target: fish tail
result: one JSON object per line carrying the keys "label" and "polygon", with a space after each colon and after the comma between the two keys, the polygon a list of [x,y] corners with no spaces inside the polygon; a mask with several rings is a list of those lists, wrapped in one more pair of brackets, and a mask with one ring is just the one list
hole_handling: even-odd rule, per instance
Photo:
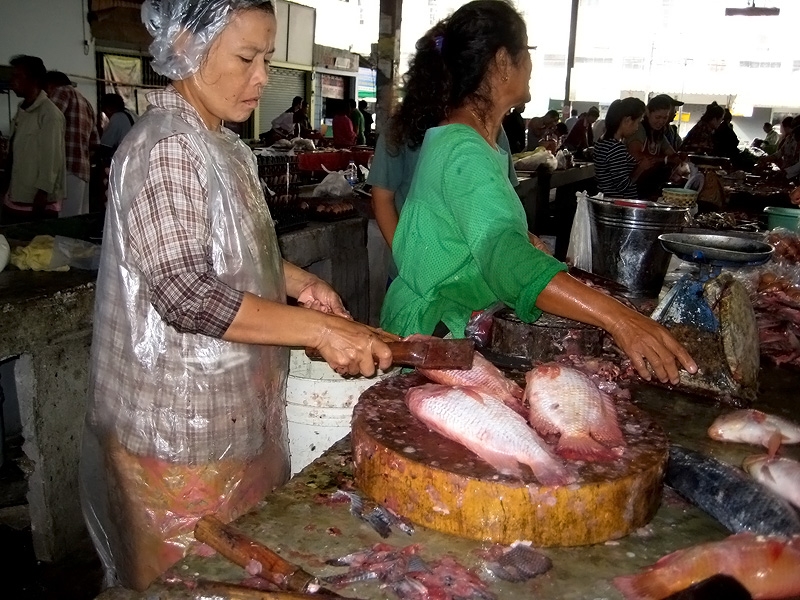
{"label": "fish tail", "polygon": [[611,461],[616,459],[617,457],[612,451],[596,441],[586,434],[571,436],[564,434],[559,440],[556,450],[557,453],[564,458],[572,460],[603,461]]}
{"label": "fish tail", "polygon": [[613,584],[620,592],[626,600],[660,600],[669,596],[674,590],[670,589],[661,582],[649,574],[641,574],[617,577],[613,579]]}

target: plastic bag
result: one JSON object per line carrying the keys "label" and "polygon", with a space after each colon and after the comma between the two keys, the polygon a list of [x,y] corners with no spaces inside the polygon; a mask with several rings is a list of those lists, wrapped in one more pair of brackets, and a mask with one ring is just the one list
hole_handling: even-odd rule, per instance
{"label": "plastic bag", "polygon": [[11,253],[10,258],[10,262],[16,267],[21,270],[46,271],[68,271],[69,269],[67,262],[59,258],[54,259],[54,252],[55,240],[52,236],[44,235],[34,237],[26,246],[16,247]]}
{"label": "plastic bag", "polygon": [[0,235],[0,272],[2,272],[7,265],[9,261],[10,255],[10,246],[4,235]]}
{"label": "plastic bag", "polygon": [[53,249],[53,256],[51,264],[67,265],[73,268],[85,270],[99,270],[101,246],[92,243],[76,239],[60,236],[55,236],[55,241]]}
{"label": "plastic bag", "polygon": [[572,265],[587,272],[592,272],[592,253],[591,230],[591,223],[588,205],[587,193],[584,191],[576,194],[577,200],[577,207],[571,231],[567,254],[568,260],[571,260]]}
{"label": "plastic bag", "polygon": [[516,161],[514,165],[515,169],[528,170],[535,170],[543,165],[551,171],[556,169],[558,165],[556,158],[550,151],[542,148],[538,148],[534,152]]}
{"label": "plastic bag", "polygon": [[490,340],[494,314],[506,307],[505,303],[498,301],[487,309],[473,312],[465,328],[465,337],[474,341],[477,347],[486,347]]}
{"label": "plastic bag", "polygon": [[314,190],[311,197],[334,197],[338,198],[351,196],[353,193],[353,188],[347,181],[342,171],[330,172]]}

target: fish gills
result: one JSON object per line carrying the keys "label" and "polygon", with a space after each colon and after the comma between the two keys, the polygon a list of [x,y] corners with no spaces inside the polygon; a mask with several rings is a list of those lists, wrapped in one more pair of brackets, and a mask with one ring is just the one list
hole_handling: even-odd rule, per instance
{"label": "fish gills", "polygon": [[593,381],[582,372],[554,363],[547,363],[534,368],[526,374],[526,399],[530,406],[529,421],[540,434],[545,435],[559,433],[560,437],[556,451],[562,457],[575,460],[600,461],[612,461],[622,453],[612,449],[626,446],[618,422],[617,414],[613,399],[599,390]]}
{"label": "fish gills", "polygon": [[784,498],[800,509],[800,462],[784,457],[779,458],[766,455],[758,455],[746,458],[743,463],[743,468],[756,480]]}
{"label": "fish gills", "polygon": [[538,480],[545,485],[565,485],[574,481],[574,476],[558,458],[552,455],[546,444],[528,425],[524,419],[499,400],[483,392],[472,388],[428,384],[410,389],[406,394],[405,400],[412,414],[434,431],[465,446],[502,473],[521,477],[520,463],[529,466]]}
{"label": "fish gills", "polygon": [[500,400],[519,414],[527,419],[527,410],[521,402],[525,391],[515,382],[506,377],[497,367],[476,351],[473,360],[473,367],[467,370],[447,369],[416,369],[423,375],[435,383],[451,386],[464,386],[476,388]]}
{"label": "fish gills", "polygon": [[718,574],[730,575],[745,587],[754,599],[775,599],[792,597],[800,593],[800,537],[788,538],[759,536],[744,532],[721,541],[702,544],[674,552],[662,558],[644,572],[636,575],[617,577],[612,582],[627,600],[661,600],[696,583]]}
{"label": "fish gills", "polygon": [[764,535],[780,535],[787,536],[800,534],[800,517],[787,501],[750,477],[740,469],[694,451],[673,444],[670,448],[665,482],[682,496],[717,520],[732,533],[747,531]]}

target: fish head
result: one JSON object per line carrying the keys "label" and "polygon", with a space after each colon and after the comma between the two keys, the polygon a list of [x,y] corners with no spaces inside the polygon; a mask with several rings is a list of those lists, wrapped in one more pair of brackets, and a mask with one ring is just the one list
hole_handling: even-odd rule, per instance
{"label": "fish head", "polygon": [[760,425],[764,421],[763,414],[758,411],[746,410],[739,410],[721,415],[712,423],[708,430],[709,437],[717,441],[726,441],[738,436],[749,428]]}

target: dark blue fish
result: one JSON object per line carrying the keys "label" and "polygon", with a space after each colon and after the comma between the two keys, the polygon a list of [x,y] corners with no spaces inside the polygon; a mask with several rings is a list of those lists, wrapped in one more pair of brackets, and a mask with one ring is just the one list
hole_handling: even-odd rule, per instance
{"label": "dark blue fish", "polygon": [[488,562],[485,567],[498,578],[512,582],[520,582],[530,579],[546,572],[552,568],[552,561],[546,556],[538,552],[526,544],[518,543],[498,558],[496,562]]}
{"label": "dark blue fish", "polygon": [[800,517],[787,501],[750,477],[742,470],[700,453],[673,444],[670,449],[665,482],[682,496],[706,512],[733,533],[748,531],[756,534],[786,536],[800,534]]}

